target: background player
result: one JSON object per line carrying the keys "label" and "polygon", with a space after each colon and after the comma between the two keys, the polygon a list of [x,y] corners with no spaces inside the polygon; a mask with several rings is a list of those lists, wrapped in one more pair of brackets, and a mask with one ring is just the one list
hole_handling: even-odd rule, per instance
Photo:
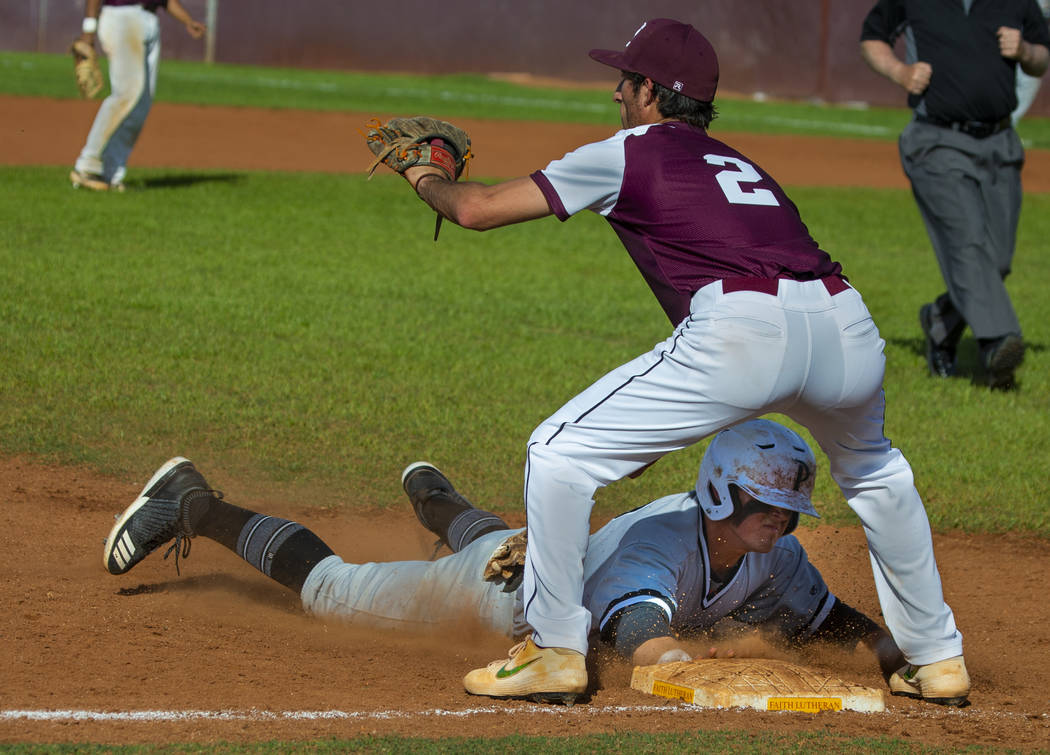
{"label": "background player", "polygon": [[195,39],[201,39],[207,27],[192,18],[179,0],[148,0],[141,2],[126,0],[86,0],[81,39],[94,46],[96,34],[108,61],[111,92],[100,105],[84,146],[70,175],[71,185],[99,191],[123,189],[127,162],[150,110],[156,86],[157,70],[160,57],[160,29],[155,10],[162,7],[185,26],[187,33]]}
{"label": "background player", "polygon": [[[852,649],[860,642],[874,652],[886,676],[904,663],[890,636],[879,625],[833,596],[792,532],[801,513],[818,516],[810,500],[816,468],[813,454],[797,434],[769,420],[755,420],[718,434],[705,453],[694,489],[660,499],[615,519],[592,536],[587,556],[585,601],[593,613],[592,640],[609,645],[638,666],[692,658],[679,635],[708,629],[724,618],[763,628],[771,638],[799,644],[826,640]],[[456,552],[439,560],[357,564],[344,562],[321,539],[300,524],[242,509],[221,499],[188,460],[177,457],[161,467],[113,527],[102,554],[108,572],[121,575],[174,537],[175,559],[188,554],[189,538],[199,534],[223,544],[262,572],[299,593],[307,612],[371,628],[425,630],[472,615],[492,629],[514,637],[528,631],[521,623],[522,589],[481,578],[486,565],[501,543],[520,534],[494,515],[474,508],[436,468],[424,462],[408,466],[402,482],[420,521]],[[547,662],[543,670],[557,686],[571,681],[579,690],[536,697],[572,702],[588,683],[570,663],[558,667]],[[465,688],[473,694],[505,693],[505,683],[493,691],[490,681],[502,664],[468,675]],[[529,637],[522,644],[520,666],[538,655]],[[519,694],[534,696],[529,680]]]}
{"label": "background player", "polygon": [[583,146],[531,175],[494,185],[450,181],[437,167],[413,166],[402,174],[430,207],[462,226],[482,230],[555,214],[561,221],[586,208],[604,216],[614,228],[675,327],[669,339],[603,377],[536,428],[528,443],[525,484],[528,542],[524,579],[526,619],[541,658],[522,673],[534,675],[534,693],[568,691],[545,687],[544,663],[564,665],[568,657],[583,674],[591,618],[584,604],[584,558],[588,548],[589,520],[595,489],[643,469],[666,453],[686,447],[730,425],[771,412],[786,414],[807,428],[829,457],[831,474],[864,526],[884,618],[895,641],[918,670],[907,677],[915,693],[936,701],[965,699],[970,687],[962,656],[962,638],[943,596],[928,520],[908,462],[884,435],[883,342],[859,293],[841,276],[841,268],[815,243],[786,194],[753,160],[708,135],[718,78],[717,56],[707,39],[691,26],[667,18],[645,22],[622,51],[592,50],[589,56],[622,72],[615,94],[623,129],[607,140]]}

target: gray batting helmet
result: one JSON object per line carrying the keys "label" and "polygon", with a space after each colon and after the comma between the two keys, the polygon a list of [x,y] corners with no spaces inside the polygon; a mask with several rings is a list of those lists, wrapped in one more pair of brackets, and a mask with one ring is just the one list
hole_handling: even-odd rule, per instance
{"label": "gray batting helmet", "polygon": [[815,456],[803,439],[787,427],[766,419],[756,419],[722,430],[711,442],[700,465],[696,489],[699,502],[706,515],[713,520],[721,520],[731,516],[734,507],[730,484],[743,489],[760,502],[795,512],[785,534],[796,527],[799,512],[819,518],[811,500],[816,471]]}

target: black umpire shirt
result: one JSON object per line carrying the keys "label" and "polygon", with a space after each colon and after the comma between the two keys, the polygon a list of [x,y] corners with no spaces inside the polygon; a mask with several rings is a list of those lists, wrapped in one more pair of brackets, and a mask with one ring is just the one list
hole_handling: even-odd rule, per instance
{"label": "black umpire shirt", "polygon": [[1036,0],[880,0],[866,17],[862,29],[861,40],[881,40],[892,46],[903,32],[907,35],[907,63],[926,62],[932,66],[930,85],[922,95],[908,95],[908,106],[937,121],[975,121],[994,123],[1008,117],[1016,106],[1015,77],[1017,62],[1000,56],[997,33],[999,27],[1019,28],[1025,41],[1050,48],[1050,34]]}

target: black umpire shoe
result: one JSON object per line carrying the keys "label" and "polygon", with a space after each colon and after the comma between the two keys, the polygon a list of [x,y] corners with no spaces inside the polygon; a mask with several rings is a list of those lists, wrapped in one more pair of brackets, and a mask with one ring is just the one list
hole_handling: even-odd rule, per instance
{"label": "black umpire shoe", "polygon": [[194,527],[207,512],[212,501],[223,496],[220,492],[212,490],[190,461],[182,457],[174,457],[159,468],[130,506],[118,517],[105,543],[103,555],[104,566],[113,575],[125,574],[149,554],[174,538],[175,542],[165,554],[165,559],[174,550],[177,573],[181,546],[183,559],[189,554],[190,539],[195,535]]}
{"label": "black umpire shoe", "polygon": [[980,348],[981,363],[984,368],[985,380],[991,390],[1009,390],[1015,387],[1014,371],[1022,364],[1024,358],[1025,346],[1021,337],[1011,334],[994,341],[989,344],[982,344]]}
{"label": "black umpire shoe", "polygon": [[931,376],[945,378],[952,377],[956,371],[956,351],[954,347],[950,347],[936,342],[931,335],[934,305],[929,303],[922,306],[919,313],[920,325],[924,334],[926,359]]}
{"label": "black umpire shoe", "polygon": [[444,545],[457,552],[482,535],[495,530],[505,530],[509,527],[500,517],[477,508],[457,491],[445,475],[430,462],[418,461],[406,467],[402,475],[402,485],[412,505],[417,518],[424,527],[438,537],[436,553]]}

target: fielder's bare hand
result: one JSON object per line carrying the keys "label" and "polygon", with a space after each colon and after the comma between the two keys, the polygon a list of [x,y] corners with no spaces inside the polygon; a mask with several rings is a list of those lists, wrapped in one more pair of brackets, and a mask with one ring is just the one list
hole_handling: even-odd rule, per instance
{"label": "fielder's bare hand", "polygon": [[187,33],[194,39],[199,39],[203,37],[207,30],[206,26],[193,18],[179,0],[169,0],[167,7],[168,14],[184,25]]}
{"label": "fielder's bare hand", "polygon": [[194,39],[199,39],[203,37],[206,32],[206,26],[202,23],[195,20],[190,20],[185,26],[187,33]]}

